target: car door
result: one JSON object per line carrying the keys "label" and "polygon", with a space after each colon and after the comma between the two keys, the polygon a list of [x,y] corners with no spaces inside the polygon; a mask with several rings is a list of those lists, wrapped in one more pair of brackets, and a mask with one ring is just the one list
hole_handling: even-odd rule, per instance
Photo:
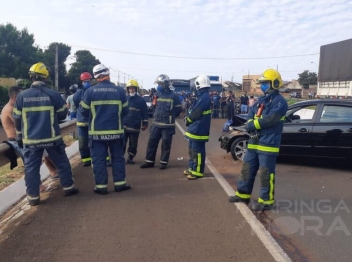
{"label": "car door", "polygon": [[282,135],[280,151],[280,155],[301,156],[310,156],[313,154],[312,139],[312,132],[314,124],[314,120],[316,115],[317,104],[313,103],[309,104],[295,106],[291,106],[287,112]]}
{"label": "car door", "polygon": [[329,104],[324,104],[322,109],[317,120],[317,122],[313,129],[313,139],[314,155],[320,157],[343,158],[347,158],[352,156],[352,105],[344,104],[333,103]]}

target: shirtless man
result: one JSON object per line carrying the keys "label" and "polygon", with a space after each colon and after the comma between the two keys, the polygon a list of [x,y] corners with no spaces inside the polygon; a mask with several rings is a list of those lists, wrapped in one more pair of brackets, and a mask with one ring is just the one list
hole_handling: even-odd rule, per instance
{"label": "shirtless man", "polygon": [[[11,86],[8,91],[9,98],[10,98],[8,103],[3,108],[1,117],[2,119],[2,124],[6,133],[8,141],[12,142],[16,141],[16,130],[14,124],[14,120],[12,116],[13,107],[16,100],[17,95],[23,90],[20,86]],[[58,179],[56,172],[56,169],[49,157],[44,156],[43,160],[49,170],[52,179]],[[42,192],[50,190],[50,189],[54,189],[53,187],[45,186],[41,184],[40,187],[40,192]],[[22,157],[22,155],[21,148],[16,144],[18,143],[13,143],[14,147],[18,147],[15,152]]]}

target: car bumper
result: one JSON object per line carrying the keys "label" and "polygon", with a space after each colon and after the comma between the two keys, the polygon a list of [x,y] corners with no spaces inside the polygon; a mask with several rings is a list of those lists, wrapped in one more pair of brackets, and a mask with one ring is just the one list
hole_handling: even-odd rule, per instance
{"label": "car bumper", "polygon": [[219,142],[220,140],[220,145],[221,149],[226,150],[228,152],[229,152],[228,148],[228,144],[230,140],[230,136],[229,138],[226,134],[222,135],[221,135],[218,140]]}

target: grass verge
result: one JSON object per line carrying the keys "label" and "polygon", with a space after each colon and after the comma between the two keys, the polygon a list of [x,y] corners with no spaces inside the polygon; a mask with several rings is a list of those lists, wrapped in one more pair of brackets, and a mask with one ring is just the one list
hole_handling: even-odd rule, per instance
{"label": "grass verge", "polygon": [[[24,174],[24,165],[21,159],[19,157],[18,162],[18,166],[12,170],[10,170],[10,164],[7,164],[1,167],[0,168],[0,191],[8,186],[21,178]],[[67,135],[63,137],[66,146],[69,146],[77,140],[70,135]]]}

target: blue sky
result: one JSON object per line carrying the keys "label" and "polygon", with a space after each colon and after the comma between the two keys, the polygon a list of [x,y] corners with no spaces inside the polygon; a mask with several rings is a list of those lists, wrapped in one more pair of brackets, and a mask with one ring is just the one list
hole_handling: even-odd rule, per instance
{"label": "blue sky", "polygon": [[[76,50],[87,49],[105,65],[112,68],[112,80],[116,82],[118,78],[118,70],[126,73],[138,80],[147,89],[153,86],[154,79],[163,72],[173,78],[189,79],[200,74],[219,75],[224,80],[233,80],[240,83],[244,74],[260,74],[267,68],[278,68],[284,80],[297,79],[299,73],[306,69],[317,73],[320,46],[327,44],[352,38],[352,1],[344,0],[315,0],[309,1],[273,0],[211,0],[176,0],[172,1],[156,0],[102,0],[98,1],[88,0],[74,0],[61,1],[55,0],[43,2],[32,0],[14,0],[4,2],[0,11],[0,24],[10,22],[20,29],[27,27],[28,31],[34,35],[37,45],[44,47],[53,42],[61,42],[72,46],[72,56]],[[142,55],[129,54],[123,52],[146,54]],[[124,76],[120,73],[120,83]],[[185,59],[187,57],[204,59]],[[159,57],[170,56],[182,58]]]}

